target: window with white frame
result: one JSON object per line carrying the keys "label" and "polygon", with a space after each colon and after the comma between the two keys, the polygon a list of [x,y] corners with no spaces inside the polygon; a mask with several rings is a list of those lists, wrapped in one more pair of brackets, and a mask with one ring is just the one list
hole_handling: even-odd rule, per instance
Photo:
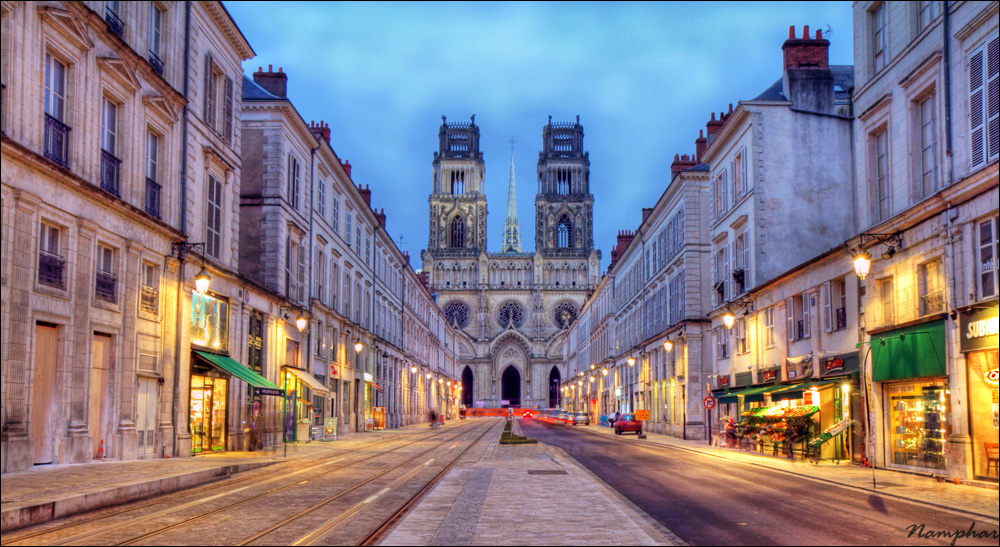
{"label": "window with white frame", "polygon": [[770,348],[775,346],[774,327],[774,307],[769,307],[763,311],[764,335],[764,343],[765,347]]}
{"label": "window with white frame", "polygon": [[118,118],[118,105],[109,98],[104,96],[102,103],[101,128],[101,139],[100,141],[101,149],[107,152],[113,156],[117,156]]}
{"label": "window with white frame", "polygon": [[353,222],[353,212],[349,207],[345,211],[345,241],[350,248],[352,242]]}
{"label": "window with white frame", "polygon": [[164,14],[162,9],[154,2],[150,2],[148,52],[150,56],[150,60],[157,72],[162,75],[163,70],[162,55],[162,35]]}
{"label": "window with white frame", "polygon": [[939,2],[936,0],[921,0],[916,2],[917,12],[916,16],[917,32],[918,33],[929,27],[932,21],[937,17],[940,12]]}
{"label": "window with white frame", "polygon": [[147,131],[146,140],[145,175],[146,175],[144,211],[158,218],[161,216],[161,192],[162,186],[159,181],[159,175],[160,137],[151,131]]}
{"label": "window with white frame", "polygon": [[43,221],[40,225],[39,242],[39,255],[38,278],[39,283],[59,288],[65,288],[65,268],[66,262],[61,253],[62,244],[61,243],[62,229],[49,223]]}
{"label": "window with white frame", "polygon": [[887,24],[887,2],[882,2],[869,12],[869,16],[871,23],[872,65],[873,71],[876,73],[884,67],[889,57],[888,47]]}
{"label": "window with white frame", "polygon": [[747,192],[748,188],[746,177],[746,149],[744,146],[735,156],[732,165],[734,189],[734,201],[740,198]]}
{"label": "window with white frame", "polygon": [[786,298],[786,308],[787,336],[790,341],[795,341],[810,337],[809,322],[810,318],[809,311],[809,296],[804,293]]}
{"label": "window with white frame", "polygon": [[316,290],[315,297],[322,302],[325,302],[325,296],[326,266],[325,254],[321,247],[317,246],[315,249],[314,265],[315,273],[314,271]]}
{"label": "window with white frame", "polygon": [[158,267],[154,264],[143,261],[140,294],[140,310],[154,315],[158,313],[158,298],[159,278]]}
{"label": "window with white frame", "polygon": [[932,93],[918,102],[917,107],[918,140],[920,149],[918,154],[919,170],[919,194],[921,198],[928,197],[937,191],[939,187],[937,122],[936,109],[936,94]]}
{"label": "window with white frame", "polygon": [[208,175],[208,193],[206,223],[206,241],[205,250],[207,255],[216,259],[221,259],[222,239],[223,190],[223,187],[221,180],[212,175]]}
{"label": "window with white frame", "polygon": [[888,147],[888,133],[884,127],[869,136],[871,159],[870,177],[871,193],[871,213],[873,223],[879,221],[888,219],[891,213],[889,168]]}
{"label": "window with white frame", "polygon": [[352,310],[351,278],[351,272],[348,270],[344,272],[343,287],[342,293],[343,297],[343,315],[353,319]]}
{"label": "window with white frame", "polygon": [[332,227],[334,232],[338,234],[340,229],[339,224],[339,198],[336,196],[334,196],[332,202]]}
{"label": "window with white frame", "polygon": [[59,121],[65,123],[66,121],[65,113],[66,95],[66,76],[67,70],[66,65],[50,55],[46,52],[45,61],[46,65],[45,76],[45,113]]}
{"label": "window with white frame", "polygon": [[739,354],[745,354],[749,353],[749,345],[747,335],[747,320],[745,316],[737,319],[734,325],[736,344],[736,352]]}
{"label": "window with white frame", "polygon": [[339,266],[336,260],[336,257],[331,257],[330,264],[330,280],[329,287],[330,291],[329,304],[332,309],[336,310],[339,290],[338,291],[339,283]]}
{"label": "window with white frame", "polygon": [[725,243],[721,243],[714,254],[712,265],[713,293],[714,303],[715,306],[720,305],[726,301],[729,293],[728,288],[729,266],[728,247]]}
{"label": "window with white frame", "polygon": [[730,333],[730,329],[724,327],[720,327],[716,329],[715,328],[717,345],[717,359],[726,359],[729,355],[728,344]]}
{"label": "window with white frame", "polygon": [[318,212],[319,216],[325,220],[325,191],[326,183],[321,178],[318,182],[318,191],[317,204]]}
{"label": "window with white frame", "polygon": [[95,294],[96,298],[110,302],[116,303],[117,299],[117,278],[115,274],[115,250],[111,247],[102,244],[98,244],[97,249],[95,287]]}
{"label": "window with white frame", "polygon": [[919,279],[919,315],[926,315],[944,312],[945,308],[943,286],[943,263],[941,257],[922,264],[918,267]]}
{"label": "window with white frame", "polygon": [[298,210],[299,200],[300,170],[298,160],[290,153],[288,157],[288,199],[290,206],[294,209]]}
{"label": "window with white frame", "polygon": [[969,75],[969,109],[971,156],[971,167],[975,168],[986,164],[1000,157],[1000,46],[1000,37],[994,36],[985,41],[983,45],[973,50],[968,59]]}
{"label": "window with white frame", "polygon": [[206,53],[205,67],[204,106],[204,121],[215,133],[224,138],[226,143],[232,144],[234,116],[234,87],[233,80],[224,74],[221,67],[215,63],[211,53]]}
{"label": "window with white frame", "polygon": [[714,187],[715,189],[715,203],[716,217],[721,218],[728,208],[728,191],[727,174],[726,170],[723,170],[716,178]]}
{"label": "window with white frame", "polygon": [[750,286],[749,279],[750,250],[749,241],[749,231],[744,229],[736,238],[733,245],[733,254],[732,258],[733,266],[734,295],[741,294]]}
{"label": "window with white frame", "polygon": [[997,257],[1000,250],[998,245],[1000,226],[1000,217],[994,217],[978,222],[978,236],[976,240],[978,270],[977,274],[978,295],[980,300],[997,296],[998,292],[998,278]]}

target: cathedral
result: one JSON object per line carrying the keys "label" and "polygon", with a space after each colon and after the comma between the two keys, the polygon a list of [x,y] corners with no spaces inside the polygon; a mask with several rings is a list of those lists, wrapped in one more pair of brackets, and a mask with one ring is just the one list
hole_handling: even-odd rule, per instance
{"label": "cathedral", "polygon": [[523,407],[544,408],[560,406],[560,386],[565,376],[561,355],[568,326],[577,316],[590,291],[599,282],[601,253],[593,244],[593,198],[589,189],[589,155],[583,149],[583,129],[579,122],[549,123],[543,127],[537,170],[534,252],[523,252],[517,215],[514,163],[511,155],[504,237],[498,253],[487,251],[487,202],[485,192],[485,164],[479,148],[480,132],[473,115],[469,122],[449,123],[443,115],[439,135],[439,149],[433,156],[433,185],[429,200],[429,246],[420,254],[430,287],[449,322],[463,333],[458,349],[462,387],[462,403],[471,408]]}

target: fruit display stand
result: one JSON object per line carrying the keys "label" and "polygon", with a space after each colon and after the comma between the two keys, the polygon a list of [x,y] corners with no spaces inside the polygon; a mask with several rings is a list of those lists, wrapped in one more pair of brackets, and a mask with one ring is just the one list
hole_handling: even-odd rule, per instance
{"label": "fruit display stand", "polygon": [[813,416],[819,412],[819,407],[812,405],[790,407],[762,407],[745,411],[741,416],[739,431],[743,431],[743,436],[753,436],[761,453],[767,448],[771,449],[772,455],[776,455],[780,452],[792,459],[797,451],[802,458],[812,457],[812,448],[809,443],[812,439],[815,426]]}

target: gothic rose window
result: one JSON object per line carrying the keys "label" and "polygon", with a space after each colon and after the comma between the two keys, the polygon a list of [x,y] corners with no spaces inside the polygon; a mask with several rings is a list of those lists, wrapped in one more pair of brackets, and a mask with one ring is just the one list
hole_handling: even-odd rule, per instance
{"label": "gothic rose window", "polygon": [[445,307],[444,312],[447,320],[450,325],[456,325],[460,328],[464,328],[468,325],[469,319],[469,308],[463,302],[452,302]]}
{"label": "gothic rose window", "polygon": [[563,302],[556,307],[554,311],[554,321],[556,326],[560,328],[568,328],[571,323],[576,319],[577,315],[576,307],[571,303],[567,302]]}
{"label": "gothic rose window", "polygon": [[453,218],[451,229],[451,247],[456,248],[461,248],[465,246],[464,221],[463,216],[459,215]]}
{"label": "gothic rose window", "polygon": [[510,324],[517,328],[521,327],[523,323],[523,311],[521,306],[514,302],[507,302],[500,307],[497,314],[497,323],[503,328],[507,328]]}

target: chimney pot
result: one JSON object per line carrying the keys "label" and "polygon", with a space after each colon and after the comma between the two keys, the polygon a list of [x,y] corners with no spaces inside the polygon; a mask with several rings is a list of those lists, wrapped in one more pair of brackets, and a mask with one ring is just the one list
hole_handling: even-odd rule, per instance
{"label": "chimney pot", "polygon": [[803,28],[803,39],[809,40],[809,27],[810,26],[806,25]]}
{"label": "chimney pot", "polygon": [[788,39],[793,39],[795,38],[794,25],[793,25],[789,27],[789,32]]}

